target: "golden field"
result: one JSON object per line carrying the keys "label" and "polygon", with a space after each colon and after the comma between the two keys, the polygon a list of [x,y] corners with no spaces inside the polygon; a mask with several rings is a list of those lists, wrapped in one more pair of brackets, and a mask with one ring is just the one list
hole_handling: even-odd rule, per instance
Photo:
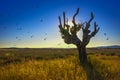
{"label": "golden field", "polygon": [[[90,73],[95,75],[97,76],[90,76],[95,80],[101,80],[99,79],[106,80],[120,80],[120,49],[98,49],[88,49],[88,59],[93,67],[93,69],[92,73],[87,71],[91,71],[89,67],[89,65],[87,65],[87,68],[83,68],[83,67],[80,63],[78,58],[76,49],[0,49],[0,80],[89,80],[88,78],[88,74],[86,73]],[[84,70],[87,69],[89,70]]]}

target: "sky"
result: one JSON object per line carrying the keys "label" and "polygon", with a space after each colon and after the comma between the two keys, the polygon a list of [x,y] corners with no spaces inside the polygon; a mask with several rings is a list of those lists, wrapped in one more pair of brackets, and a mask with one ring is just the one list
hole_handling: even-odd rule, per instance
{"label": "sky", "polygon": [[[90,13],[93,12],[95,17],[91,24],[91,28],[89,29],[93,30],[93,24],[95,20],[100,28],[100,29],[96,36],[92,38],[90,42],[87,46],[88,47],[104,46],[115,45],[120,45],[120,35],[119,37],[120,31],[120,7],[119,5],[120,1],[118,0],[0,0],[0,48],[16,47],[23,48],[73,48],[76,46],[71,44],[69,45],[65,44],[63,40],[59,31],[58,24],[59,26],[58,16],[62,16],[63,11],[65,11],[70,23],[71,24],[72,17],[74,14],[77,8],[80,8],[80,12],[76,18],[77,22],[83,22],[88,21],[90,17]],[[81,40],[82,36],[82,30],[78,35]]]}

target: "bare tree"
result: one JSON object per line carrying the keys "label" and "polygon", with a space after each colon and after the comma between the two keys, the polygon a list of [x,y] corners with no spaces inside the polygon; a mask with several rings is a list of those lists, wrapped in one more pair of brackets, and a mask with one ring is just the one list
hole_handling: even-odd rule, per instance
{"label": "bare tree", "polygon": [[[94,24],[94,31],[91,32],[89,29],[91,25],[90,24],[91,22],[94,18],[94,16],[92,12],[91,11],[91,16],[89,20],[87,22],[81,23],[76,23],[76,20],[75,19],[79,12],[79,7],[73,16],[73,19],[72,20],[73,26],[72,26],[68,24],[68,18],[67,20],[65,12],[63,12],[63,23],[62,23],[60,15],[58,18],[59,20],[59,27],[61,35],[64,40],[65,43],[68,44],[72,44],[76,45],[79,53],[79,59],[81,63],[83,63],[87,61],[87,57],[86,48],[87,44],[89,43],[91,38],[94,37],[99,30],[100,29],[96,23],[95,21]],[[81,28],[83,33],[82,40],[79,39],[77,35],[77,34],[80,30]]]}

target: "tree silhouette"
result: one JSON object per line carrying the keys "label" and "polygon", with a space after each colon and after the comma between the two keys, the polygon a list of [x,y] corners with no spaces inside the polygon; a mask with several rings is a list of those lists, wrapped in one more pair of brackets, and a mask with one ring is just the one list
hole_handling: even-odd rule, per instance
{"label": "tree silhouette", "polygon": [[[92,12],[91,11],[91,16],[89,20],[83,23],[76,23],[75,17],[77,16],[79,12],[79,7],[73,16],[73,19],[72,20],[73,26],[69,25],[68,23],[68,19],[66,19],[66,15],[64,11],[63,14],[63,23],[62,23],[60,15],[58,18],[59,20],[59,27],[61,35],[64,40],[65,43],[68,44],[72,44],[76,45],[79,53],[79,59],[81,63],[83,63],[87,61],[87,57],[86,48],[87,44],[89,43],[91,38],[94,37],[99,30],[100,29],[96,23],[95,21],[94,24],[94,31],[91,32],[89,29],[91,25],[90,24],[91,22],[94,18],[94,16]],[[83,33],[82,40],[79,39],[77,35],[77,34],[80,30],[81,28]]]}

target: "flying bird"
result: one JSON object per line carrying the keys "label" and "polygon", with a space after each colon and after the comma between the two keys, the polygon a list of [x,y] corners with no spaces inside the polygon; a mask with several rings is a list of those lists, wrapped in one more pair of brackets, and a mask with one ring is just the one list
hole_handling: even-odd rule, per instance
{"label": "flying bird", "polygon": [[22,30],[22,28],[18,29],[21,30]]}
{"label": "flying bird", "polygon": [[20,24],[16,23],[16,27],[17,26]]}
{"label": "flying bird", "polygon": [[47,33],[44,34],[47,35]]}
{"label": "flying bird", "polygon": [[108,34],[104,33],[105,36]]}
{"label": "flying bird", "polygon": [[42,18],[41,20],[40,18],[40,22],[43,22]]}
{"label": "flying bird", "polygon": [[108,36],[106,40],[109,40]]}
{"label": "flying bird", "polygon": [[44,38],[45,41],[47,38]]}
{"label": "flying bird", "polygon": [[17,30],[22,30],[22,28],[17,28]]}
{"label": "flying bird", "polygon": [[26,32],[29,33],[31,32]]}
{"label": "flying bird", "polygon": [[32,36],[34,35],[30,36],[32,38],[35,36]]}

